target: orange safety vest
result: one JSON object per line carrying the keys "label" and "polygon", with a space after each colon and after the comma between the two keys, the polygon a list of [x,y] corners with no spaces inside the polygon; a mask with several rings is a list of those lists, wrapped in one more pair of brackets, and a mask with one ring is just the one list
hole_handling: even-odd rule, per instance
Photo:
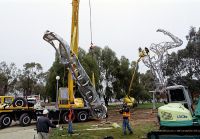
{"label": "orange safety vest", "polygon": [[123,112],[122,116],[123,114],[123,117],[126,117],[130,118],[130,111],[128,112]]}
{"label": "orange safety vest", "polygon": [[73,117],[73,110],[70,109],[69,111],[68,118],[69,121],[72,121]]}

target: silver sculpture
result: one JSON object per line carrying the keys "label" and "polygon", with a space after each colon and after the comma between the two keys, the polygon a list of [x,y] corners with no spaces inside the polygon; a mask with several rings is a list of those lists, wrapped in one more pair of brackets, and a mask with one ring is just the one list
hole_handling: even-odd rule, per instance
{"label": "silver sculpture", "polygon": [[102,103],[99,98],[97,93],[91,82],[89,77],[82,66],[78,59],[76,55],[70,48],[70,47],[66,41],[61,38],[61,37],[54,33],[49,31],[46,31],[43,37],[43,39],[52,45],[55,49],[59,56],[61,63],[67,66],[72,74],[73,75],[73,79],[76,80],[77,84],[78,84],[78,88],[81,94],[86,102],[87,106],[89,106],[91,111],[91,114],[95,117],[99,119],[104,118],[106,117],[107,109]]}
{"label": "silver sculpture", "polygon": [[155,55],[150,57],[148,48],[145,48],[145,50],[139,49],[140,53],[142,53],[143,57],[142,60],[145,65],[146,66],[151,69],[152,74],[157,78],[155,79],[156,85],[156,91],[160,92],[161,91],[165,88],[167,84],[167,80],[164,76],[162,70],[164,68],[167,66],[168,52],[169,49],[172,49],[181,46],[183,43],[183,41],[169,32],[162,29],[158,29],[157,32],[161,32],[165,35],[169,36],[172,40],[171,42],[163,42],[156,44],[152,43],[150,46],[150,51],[154,53],[154,54]]}

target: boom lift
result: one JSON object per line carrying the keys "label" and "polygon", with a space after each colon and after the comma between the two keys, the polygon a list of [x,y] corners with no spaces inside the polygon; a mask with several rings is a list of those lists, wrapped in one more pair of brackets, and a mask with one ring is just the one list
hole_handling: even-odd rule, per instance
{"label": "boom lift", "polygon": [[131,97],[130,94],[130,93],[132,89],[133,83],[134,78],[135,80],[135,75],[138,68],[138,65],[142,57],[143,58],[145,55],[146,54],[142,52],[144,51],[138,50],[140,51],[138,60],[137,60],[135,68],[134,68],[132,76],[131,81],[129,86],[127,95],[124,97],[123,101],[125,104],[126,102],[128,106],[130,106],[134,107],[136,105],[136,101],[135,98]]}
{"label": "boom lift", "polygon": [[[191,96],[186,86],[181,85],[167,86],[167,80],[164,76],[162,70],[163,66],[166,66],[167,60],[167,53],[169,49],[177,47],[181,45],[182,45],[182,40],[172,34],[171,33],[161,29],[158,30],[158,32],[161,32],[170,37],[173,41],[171,42],[164,42],[157,44],[153,44],[150,46],[150,50],[156,54],[154,57],[150,57],[148,53],[145,51],[149,50],[147,48],[143,50],[144,54],[146,52],[146,56],[142,59],[145,65],[150,68],[152,72],[155,77],[156,89],[155,91],[158,92],[164,93],[167,97],[167,104],[158,108],[158,119],[160,127],[160,130],[151,132],[147,135],[149,139],[177,139],[184,138],[191,139],[189,138],[195,139],[200,137],[200,131],[194,129],[199,129],[200,125],[200,100],[195,111],[193,110],[192,105],[192,101]],[[170,129],[171,130],[166,130],[166,129]],[[189,130],[189,129],[193,129],[193,130]]]}

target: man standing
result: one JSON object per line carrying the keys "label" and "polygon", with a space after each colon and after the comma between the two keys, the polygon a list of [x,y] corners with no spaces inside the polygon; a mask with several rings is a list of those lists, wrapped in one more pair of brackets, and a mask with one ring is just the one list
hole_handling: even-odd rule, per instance
{"label": "man standing", "polygon": [[48,139],[49,133],[49,127],[56,128],[56,125],[52,124],[49,119],[48,116],[49,111],[46,109],[44,109],[43,112],[43,116],[39,117],[37,120],[36,126],[38,135],[38,139]]}
{"label": "man standing", "polygon": [[73,134],[72,122],[74,119],[74,110],[72,109],[72,105],[71,105],[69,110],[68,117],[68,132],[69,134]]}
{"label": "man standing", "polygon": [[129,132],[129,134],[133,134],[133,132],[130,126],[129,120],[130,118],[130,110],[127,105],[127,103],[124,103],[123,106],[122,110],[120,110],[120,112],[123,116],[123,125],[122,123],[123,130],[123,134],[126,135],[127,134],[126,131],[126,126],[128,128]]}

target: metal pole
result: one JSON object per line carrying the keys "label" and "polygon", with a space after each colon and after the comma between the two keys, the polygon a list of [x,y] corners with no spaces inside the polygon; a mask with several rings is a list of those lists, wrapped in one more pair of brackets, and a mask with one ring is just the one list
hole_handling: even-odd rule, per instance
{"label": "metal pole", "polygon": [[61,77],[57,76],[56,75],[57,85],[56,98],[56,108],[58,108],[58,82],[60,78]]}
{"label": "metal pole", "polygon": [[157,109],[156,108],[155,103],[155,91],[153,91],[153,110]]}
{"label": "metal pole", "polygon": [[156,108],[155,103],[155,92],[157,91],[150,91],[148,92],[152,93],[153,99],[153,103],[152,101],[153,106],[153,110],[157,109]]}

